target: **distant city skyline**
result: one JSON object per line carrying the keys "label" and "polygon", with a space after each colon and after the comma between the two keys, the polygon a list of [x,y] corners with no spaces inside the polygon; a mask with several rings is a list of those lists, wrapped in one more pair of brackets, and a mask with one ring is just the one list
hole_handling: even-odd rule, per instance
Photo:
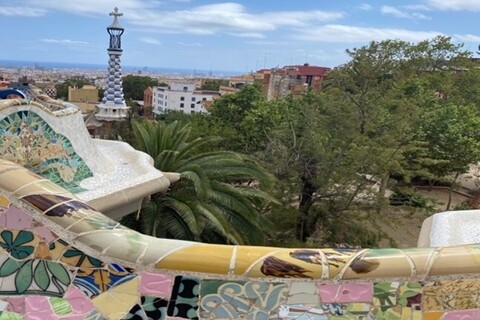
{"label": "distant city skyline", "polygon": [[463,43],[465,49],[476,52],[480,41],[480,32],[477,27],[480,10],[480,1],[458,0],[364,1],[350,0],[346,1],[306,0],[295,1],[277,0],[219,2],[200,0],[97,0],[69,1],[47,0],[2,0],[0,11],[0,26],[5,43],[0,53],[0,60],[71,63],[107,65],[108,35],[105,28],[113,21],[109,14],[115,6],[124,14],[119,21],[126,31],[122,38],[123,55],[121,65],[155,68],[169,68],[247,72],[279,66],[308,63],[321,66],[334,67],[348,60],[345,50],[364,45],[373,40],[398,39],[414,42],[432,38],[438,35],[451,36],[454,42]]}

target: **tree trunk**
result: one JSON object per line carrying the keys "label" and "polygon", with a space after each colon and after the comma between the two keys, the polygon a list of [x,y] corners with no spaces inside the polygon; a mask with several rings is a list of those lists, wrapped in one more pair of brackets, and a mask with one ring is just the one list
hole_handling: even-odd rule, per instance
{"label": "tree trunk", "polygon": [[453,180],[450,185],[448,197],[448,200],[446,209],[447,211],[450,210],[451,203],[452,201],[452,197],[453,189],[460,174],[461,173],[457,171]]}
{"label": "tree trunk", "polygon": [[308,217],[309,211],[313,203],[313,196],[316,190],[316,186],[313,181],[316,174],[316,170],[315,165],[313,160],[310,160],[310,163],[306,163],[304,168],[304,172],[301,178],[302,182],[302,188],[299,201],[299,216],[297,217],[296,230],[295,234],[297,239],[303,242],[310,236],[311,232],[308,226]]}
{"label": "tree trunk", "polygon": [[377,201],[377,208],[376,210],[377,214],[381,214],[384,206],[386,202],[386,198],[385,196],[390,176],[391,175],[387,172],[382,175],[382,176],[378,194]]}

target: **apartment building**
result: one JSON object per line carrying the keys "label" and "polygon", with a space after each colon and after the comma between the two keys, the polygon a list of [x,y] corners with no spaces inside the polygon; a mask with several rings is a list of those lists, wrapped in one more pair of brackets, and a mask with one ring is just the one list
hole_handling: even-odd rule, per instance
{"label": "apartment building", "polygon": [[254,74],[255,82],[261,85],[263,93],[264,93],[268,100],[270,100],[283,97],[289,94],[298,95],[304,94],[307,90],[311,90],[314,92],[320,92],[322,88],[323,82],[331,68],[316,66],[312,66],[307,63],[302,65],[297,65],[285,66],[281,68],[263,69],[258,71]]}
{"label": "apartment building", "polygon": [[173,82],[166,86],[153,87],[153,99],[152,101],[153,113],[157,115],[163,114],[169,111],[181,111],[185,113],[190,114],[201,112],[207,112],[207,109],[214,97],[219,95],[218,91],[213,91],[197,90],[194,83]]}

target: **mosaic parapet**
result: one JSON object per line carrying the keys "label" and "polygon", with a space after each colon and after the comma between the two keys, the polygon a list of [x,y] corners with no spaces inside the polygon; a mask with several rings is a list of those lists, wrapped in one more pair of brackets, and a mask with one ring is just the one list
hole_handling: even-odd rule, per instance
{"label": "mosaic parapet", "polygon": [[10,99],[0,100],[0,112],[8,108],[22,106],[29,106],[35,109],[41,110],[50,114],[56,117],[62,117],[67,115],[74,114],[80,112],[80,109],[75,105],[70,103],[57,100],[53,99],[48,96],[44,94],[40,94],[35,97],[36,101],[32,101],[27,99]]}
{"label": "mosaic parapet", "polygon": [[397,320],[480,319],[480,251],[478,245],[437,248],[389,249],[293,249],[266,247],[215,245],[148,237],[128,229],[82,202],[72,193],[12,162],[0,160],[0,319],[200,319],[371,320],[380,319]]}
{"label": "mosaic parapet", "polygon": [[22,167],[7,161],[0,161],[0,186],[5,196],[14,195],[13,203],[30,211],[34,220],[40,220],[55,232],[64,234],[63,238],[100,260],[119,262],[128,267],[150,270],[165,270],[176,272],[203,273],[241,279],[257,278],[270,278],[280,280],[296,278],[306,280],[313,279],[334,281],[351,280],[397,279],[422,280],[460,275],[474,275],[480,273],[480,245],[471,245],[437,248],[387,249],[295,249],[249,246],[212,245],[192,242],[153,238],[128,229],[98,212],[65,190]]}
{"label": "mosaic parapet", "polygon": [[[0,100],[0,157],[5,160],[10,160],[23,166],[75,194],[80,198],[109,216],[117,219],[138,209],[145,197],[157,192],[161,192],[167,189],[171,181],[178,179],[178,174],[167,175],[154,168],[152,157],[134,149],[126,142],[92,139],[86,128],[81,114],[76,106],[46,97],[49,107],[44,106],[47,102],[16,99]],[[52,103],[60,105],[59,110],[53,110]],[[36,95],[35,100],[44,96]]]}

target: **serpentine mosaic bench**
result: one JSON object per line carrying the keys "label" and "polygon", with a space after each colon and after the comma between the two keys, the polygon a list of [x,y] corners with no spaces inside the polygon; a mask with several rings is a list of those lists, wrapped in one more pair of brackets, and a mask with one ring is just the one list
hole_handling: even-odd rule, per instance
{"label": "serpentine mosaic bench", "polygon": [[114,218],[118,219],[127,214],[136,211],[145,197],[157,192],[166,190],[172,181],[178,178],[176,174],[165,174],[155,169],[151,157],[134,149],[126,143],[91,138],[85,126],[81,113],[75,105],[51,99],[40,92],[28,92],[29,99],[0,99],[0,155],[4,159],[19,163],[64,188],[72,192],[95,208]]}

